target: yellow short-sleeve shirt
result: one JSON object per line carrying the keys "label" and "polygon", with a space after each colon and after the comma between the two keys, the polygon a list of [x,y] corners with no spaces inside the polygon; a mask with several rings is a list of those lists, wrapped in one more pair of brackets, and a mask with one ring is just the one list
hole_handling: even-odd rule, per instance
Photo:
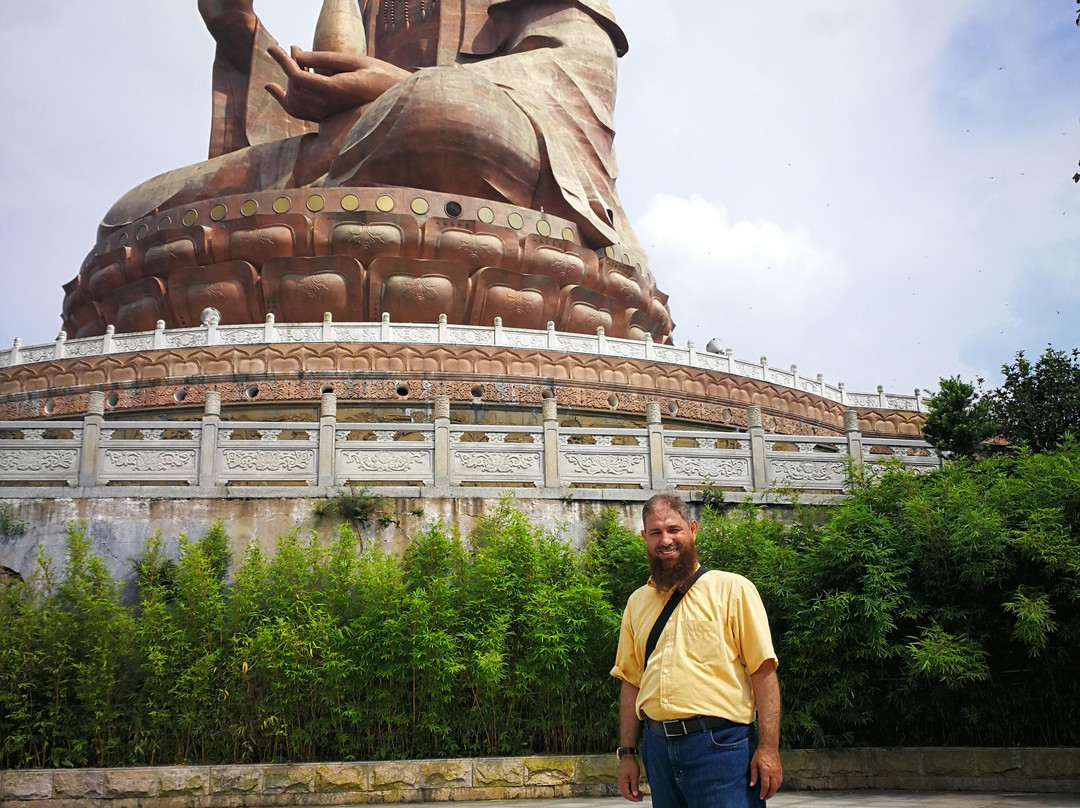
{"label": "yellow short-sleeve shirt", "polygon": [[751,676],[766,660],[776,660],[765,610],[757,589],[748,579],[733,573],[712,570],[700,577],[672,614],[643,673],[642,661],[649,632],[672,592],[661,592],[651,581],[631,594],[624,612],[616,660],[610,674],[638,687],[637,713],[660,721],[701,715],[715,716],[741,723],[751,723],[756,715]]}

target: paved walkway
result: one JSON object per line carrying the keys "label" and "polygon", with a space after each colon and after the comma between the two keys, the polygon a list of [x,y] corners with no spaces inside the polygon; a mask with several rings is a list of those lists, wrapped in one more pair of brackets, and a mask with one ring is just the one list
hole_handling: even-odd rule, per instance
{"label": "paved walkway", "polygon": [[[794,808],[804,806],[811,808],[1080,808],[1080,795],[1000,793],[942,792],[838,791],[789,792],[782,791],[768,803],[769,808]],[[598,799],[514,800],[448,803],[454,808],[630,808],[633,804],[618,798]],[[647,798],[640,808],[652,808]]]}

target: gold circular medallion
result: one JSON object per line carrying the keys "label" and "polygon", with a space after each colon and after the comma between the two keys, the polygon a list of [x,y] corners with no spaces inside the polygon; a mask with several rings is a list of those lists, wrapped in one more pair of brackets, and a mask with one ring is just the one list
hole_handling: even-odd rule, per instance
{"label": "gold circular medallion", "polygon": [[314,195],[309,197],[306,204],[308,210],[312,212],[318,212],[324,209],[325,205],[325,199],[319,195]]}
{"label": "gold circular medallion", "polygon": [[429,203],[424,198],[417,198],[412,201],[411,206],[412,211],[417,215],[423,215],[427,214],[430,208]]}
{"label": "gold circular medallion", "polygon": [[480,208],[478,211],[477,216],[480,221],[487,224],[491,224],[494,220],[494,214],[491,208],[485,206]]}
{"label": "gold circular medallion", "polygon": [[551,235],[551,227],[549,222],[545,220],[539,220],[536,225],[537,232],[542,236],[546,237]]}
{"label": "gold circular medallion", "polygon": [[346,211],[352,212],[358,210],[360,205],[360,199],[354,194],[348,194],[341,199],[341,208]]}
{"label": "gold circular medallion", "polygon": [[274,211],[279,214],[283,214],[289,211],[291,207],[291,201],[288,197],[282,196],[274,200],[273,207]]}
{"label": "gold circular medallion", "polygon": [[198,219],[198,213],[194,210],[188,210],[184,215],[182,219],[183,224],[190,227],[196,223]]}
{"label": "gold circular medallion", "polygon": [[393,210],[395,205],[394,199],[388,195],[382,195],[376,199],[376,206],[378,210],[385,213]]}
{"label": "gold circular medallion", "polygon": [[615,259],[615,252],[613,246],[609,246],[605,248],[605,255],[610,259]]}
{"label": "gold circular medallion", "polygon": [[227,215],[227,207],[223,204],[219,203],[212,208],[210,215],[212,220],[216,222],[221,220]]}
{"label": "gold circular medallion", "polygon": [[508,217],[508,222],[511,227],[516,230],[522,229],[524,225],[523,217],[518,212],[513,212]]}
{"label": "gold circular medallion", "polygon": [[562,232],[562,238],[567,241],[574,241],[575,237],[575,234],[572,228],[566,227]]}
{"label": "gold circular medallion", "polygon": [[258,209],[258,203],[256,200],[250,199],[244,202],[241,207],[241,213],[245,216],[251,216],[255,214]]}

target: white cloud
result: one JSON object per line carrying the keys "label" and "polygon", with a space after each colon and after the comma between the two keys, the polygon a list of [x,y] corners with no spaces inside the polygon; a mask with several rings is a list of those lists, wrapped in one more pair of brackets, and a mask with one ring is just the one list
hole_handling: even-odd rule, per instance
{"label": "white cloud", "polygon": [[676,305],[688,303],[719,283],[727,287],[772,297],[785,304],[803,300],[822,286],[837,282],[843,274],[835,259],[826,251],[815,245],[805,228],[786,230],[774,222],[762,219],[732,220],[727,208],[698,194],[685,198],[668,194],[658,194],[652,198],[645,212],[635,223],[636,233],[651,253],[664,259],[659,281],[677,286],[680,292]]}

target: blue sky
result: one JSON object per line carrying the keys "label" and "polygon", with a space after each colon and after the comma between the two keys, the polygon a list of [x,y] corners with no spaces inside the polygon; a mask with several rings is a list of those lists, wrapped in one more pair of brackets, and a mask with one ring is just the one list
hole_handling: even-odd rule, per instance
{"label": "blue sky", "polygon": [[[1080,346],[1080,190],[1070,179],[1080,159],[1080,37],[1073,0],[803,0],[798,3],[685,0],[676,7],[639,0],[611,0],[632,47],[621,63],[616,145],[621,171],[619,190],[662,288],[670,293],[678,343],[719,338],[738,355],[842,381],[852,390],[932,388],[940,376],[988,377],[1020,347],[1035,354],[1051,341],[1058,349]],[[125,190],[149,176],[202,158],[207,144],[212,46],[193,3],[170,0],[99,0],[88,4],[40,0],[7,8],[0,38],[1,104],[12,113],[3,127],[0,173],[8,183],[0,205],[0,344],[49,342],[59,329],[60,285],[75,275],[102,214]],[[319,0],[255,0],[268,28],[286,43],[308,44]]]}

